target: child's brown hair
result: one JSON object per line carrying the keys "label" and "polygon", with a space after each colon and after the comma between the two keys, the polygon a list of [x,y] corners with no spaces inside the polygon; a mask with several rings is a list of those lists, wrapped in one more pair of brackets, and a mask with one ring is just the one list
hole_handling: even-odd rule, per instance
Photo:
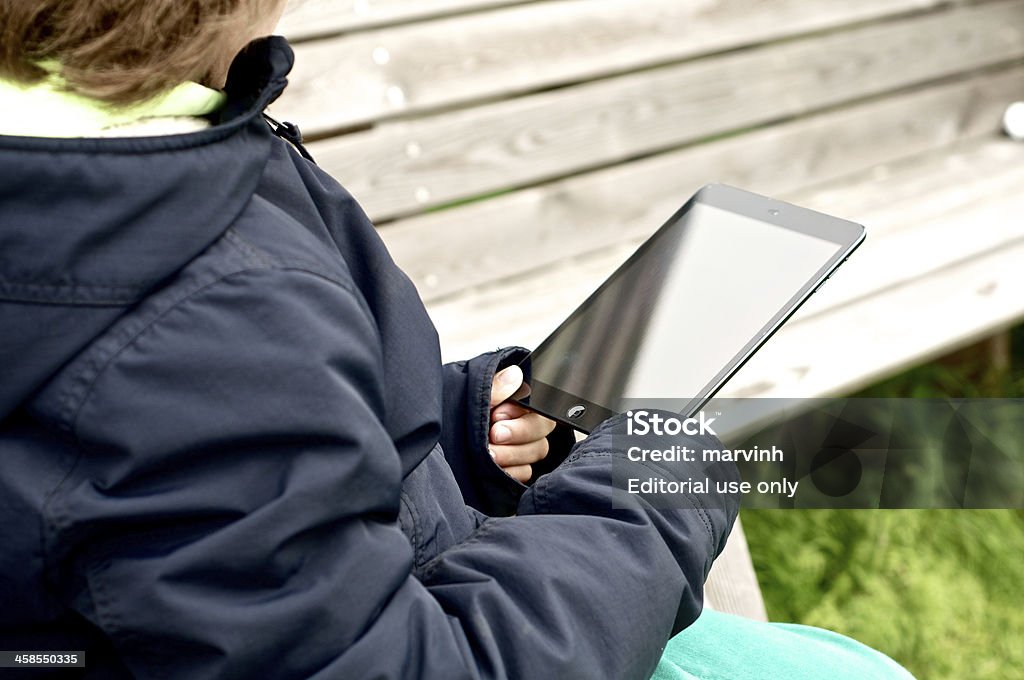
{"label": "child's brown hair", "polygon": [[52,60],[60,64],[61,73],[71,91],[114,104],[128,104],[144,100],[186,80],[205,82],[224,54],[234,32],[241,32],[265,10],[275,4],[274,0],[0,0],[0,75],[24,83],[35,83],[46,77],[47,73],[39,64]]}

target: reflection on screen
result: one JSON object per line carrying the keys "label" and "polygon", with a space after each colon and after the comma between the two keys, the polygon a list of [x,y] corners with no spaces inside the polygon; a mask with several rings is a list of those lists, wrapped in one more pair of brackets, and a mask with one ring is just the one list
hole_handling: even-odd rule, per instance
{"label": "reflection on screen", "polygon": [[621,399],[678,399],[684,403],[701,394],[712,381],[839,250],[839,244],[697,202],[676,224],[662,230],[643,247],[642,256],[616,275],[601,294],[550,338],[532,357],[532,378],[619,412]]}

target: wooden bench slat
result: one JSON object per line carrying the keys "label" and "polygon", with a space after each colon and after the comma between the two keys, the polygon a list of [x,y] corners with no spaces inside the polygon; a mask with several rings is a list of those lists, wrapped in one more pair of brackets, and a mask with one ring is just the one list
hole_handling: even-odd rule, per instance
{"label": "wooden bench slat", "polygon": [[951,143],[957,139],[993,132],[1006,105],[1007,92],[1024,82],[1024,69],[1016,67],[979,79],[945,84],[840,110],[588,174],[450,210],[397,222],[380,230],[396,260],[413,279],[425,300],[436,300],[466,288],[514,276],[526,270],[553,265],[560,260],[605,247],[624,239],[646,237],[677,209],[686,196],[710,181],[722,181],[770,195],[781,194]]}
{"label": "wooden bench slat", "polygon": [[[1024,240],[1018,240],[1005,247],[959,263],[876,296],[856,301],[835,312],[815,317],[806,323],[787,326],[735,376],[722,396],[786,397],[835,396],[863,388],[900,370],[949,353],[1018,323],[1024,316]],[[1004,208],[1024,212],[1024,203],[1019,199]],[[807,360],[812,353],[818,359],[814,363]],[[963,232],[969,234],[972,226],[966,225]],[[827,352],[821,345],[827,338]]]}
{"label": "wooden bench slat", "polygon": [[792,200],[812,208],[840,215],[869,226],[870,238],[853,259],[796,314],[794,323],[934,272],[949,262],[979,254],[1024,237],[1024,217],[1015,217],[1006,209],[1024,207],[1021,199],[1001,200],[1005,196],[1016,196],[1024,185],[1024,148],[1009,143],[995,143],[936,160],[933,169],[925,174],[889,178],[886,173],[824,193],[795,195]]}
{"label": "wooden bench slat", "polygon": [[705,596],[707,604],[716,610],[760,621],[768,621],[768,616],[758,583],[740,519],[736,520],[723,552],[712,566],[705,588]]}
{"label": "wooden bench slat", "polygon": [[[845,191],[851,203],[862,194],[876,203],[872,212],[880,224],[868,224],[869,238],[863,249],[816,297],[770,344],[799,327],[810,327],[849,308],[872,309],[872,305],[882,305],[898,291],[926,280],[943,281],[947,272],[976,260],[987,260],[1024,242],[1024,194],[1007,189],[1021,182],[1024,146],[1000,140],[980,143],[956,154],[954,162],[938,156],[894,165],[887,180],[864,178],[824,192],[825,202],[834,201],[836,193]],[[506,344],[536,345],[616,267],[627,257],[633,246],[625,244],[574,263],[566,263],[525,278],[513,286],[497,286],[429,306],[442,339],[445,358],[461,358]],[[777,368],[785,376],[791,365],[772,353],[772,358],[758,360],[730,382],[730,393],[737,394],[767,382],[762,373]],[[954,331],[941,326],[925,330],[936,336],[930,347],[941,345],[941,337]],[[878,218],[885,211],[887,195],[894,197],[890,218]],[[821,207],[811,194],[795,194],[804,203]],[[806,346],[792,350],[792,357],[807,361]],[[949,186],[959,186],[962,196],[952,199]],[[922,182],[920,177],[935,177],[936,183]],[[803,391],[781,396],[811,396]],[[806,342],[815,332],[801,331]],[[1006,319],[1000,316],[989,327],[994,327]],[[838,339],[823,332],[830,343]],[[832,330],[843,336],[840,324]],[[888,265],[903,260],[900,267]],[[943,177],[954,184],[942,184]],[[834,388],[846,386],[840,380]]]}
{"label": "wooden bench slat", "polygon": [[387,124],[367,132],[314,143],[310,149],[323,167],[346,185],[375,221],[390,219],[463,198],[495,192],[626,160],[733,130],[745,128],[1006,61],[1024,57],[1024,1],[1012,0],[930,16],[898,21],[635,74],[482,107],[408,122]]}
{"label": "wooden bench slat", "polygon": [[459,12],[468,12],[515,4],[523,0],[301,0],[290,4],[280,25],[280,32],[295,41],[337,33],[350,32],[399,23],[433,18]]}
{"label": "wooden bench slat", "polygon": [[670,0],[552,0],[308,43],[297,46],[298,59],[289,91],[273,108],[274,116],[299,121],[309,133],[352,127],[392,116],[566,84],[694,57],[699,55],[885,17],[942,4],[942,0],[804,0],[707,0],[699,3]]}

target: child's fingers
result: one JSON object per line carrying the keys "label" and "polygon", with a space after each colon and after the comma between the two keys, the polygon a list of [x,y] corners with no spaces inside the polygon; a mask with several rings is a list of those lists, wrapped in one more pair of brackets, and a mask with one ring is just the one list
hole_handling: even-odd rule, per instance
{"label": "child's fingers", "polygon": [[510,420],[522,417],[530,413],[530,411],[514,403],[503,403],[494,409],[491,419],[492,423],[505,420]]}
{"label": "child's fingers", "polygon": [[508,446],[492,445],[490,451],[496,463],[501,467],[507,469],[513,467],[533,464],[545,458],[548,452],[548,443],[544,438],[525,444]]}
{"label": "child's fingers", "polygon": [[492,387],[490,399],[490,407],[493,408],[510,398],[519,388],[522,384],[524,378],[522,370],[514,364],[496,373],[492,381]]}
{"label": "child's fingers", "polygon": [[524,465],[504,469],[505,472],[518,481],[525,484],[532,478],[532,467],[529,465]]}
{"label": "child's fingers", "polygon": [[510,445],[525,444],[539,440],[543,440],[555,428],[555,423],[539,414],[530,412],[518,418],[498,421],[491,426],[489,437],[491,444]]}

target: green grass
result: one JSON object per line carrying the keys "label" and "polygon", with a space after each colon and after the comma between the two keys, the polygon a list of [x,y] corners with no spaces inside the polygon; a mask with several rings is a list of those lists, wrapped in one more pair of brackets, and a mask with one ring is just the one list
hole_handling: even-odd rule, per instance
{"label": "green grass", "polygon": [[[743,511],[743,523],[771,619],[799,622],[839,631],[891,655],[922,680],[1017,680],[1024,677],[1024,510],[943,510],[849,511],[818,510],[814,511]],[[997,375],[968,359],[923,366],[864,392],[863,396],[883,397],[988,396],[1024,397],[1024,329],[1014,330],[1014,372]],[[1024,427],[1017,426],[1014,436],[1024,435]]]}

